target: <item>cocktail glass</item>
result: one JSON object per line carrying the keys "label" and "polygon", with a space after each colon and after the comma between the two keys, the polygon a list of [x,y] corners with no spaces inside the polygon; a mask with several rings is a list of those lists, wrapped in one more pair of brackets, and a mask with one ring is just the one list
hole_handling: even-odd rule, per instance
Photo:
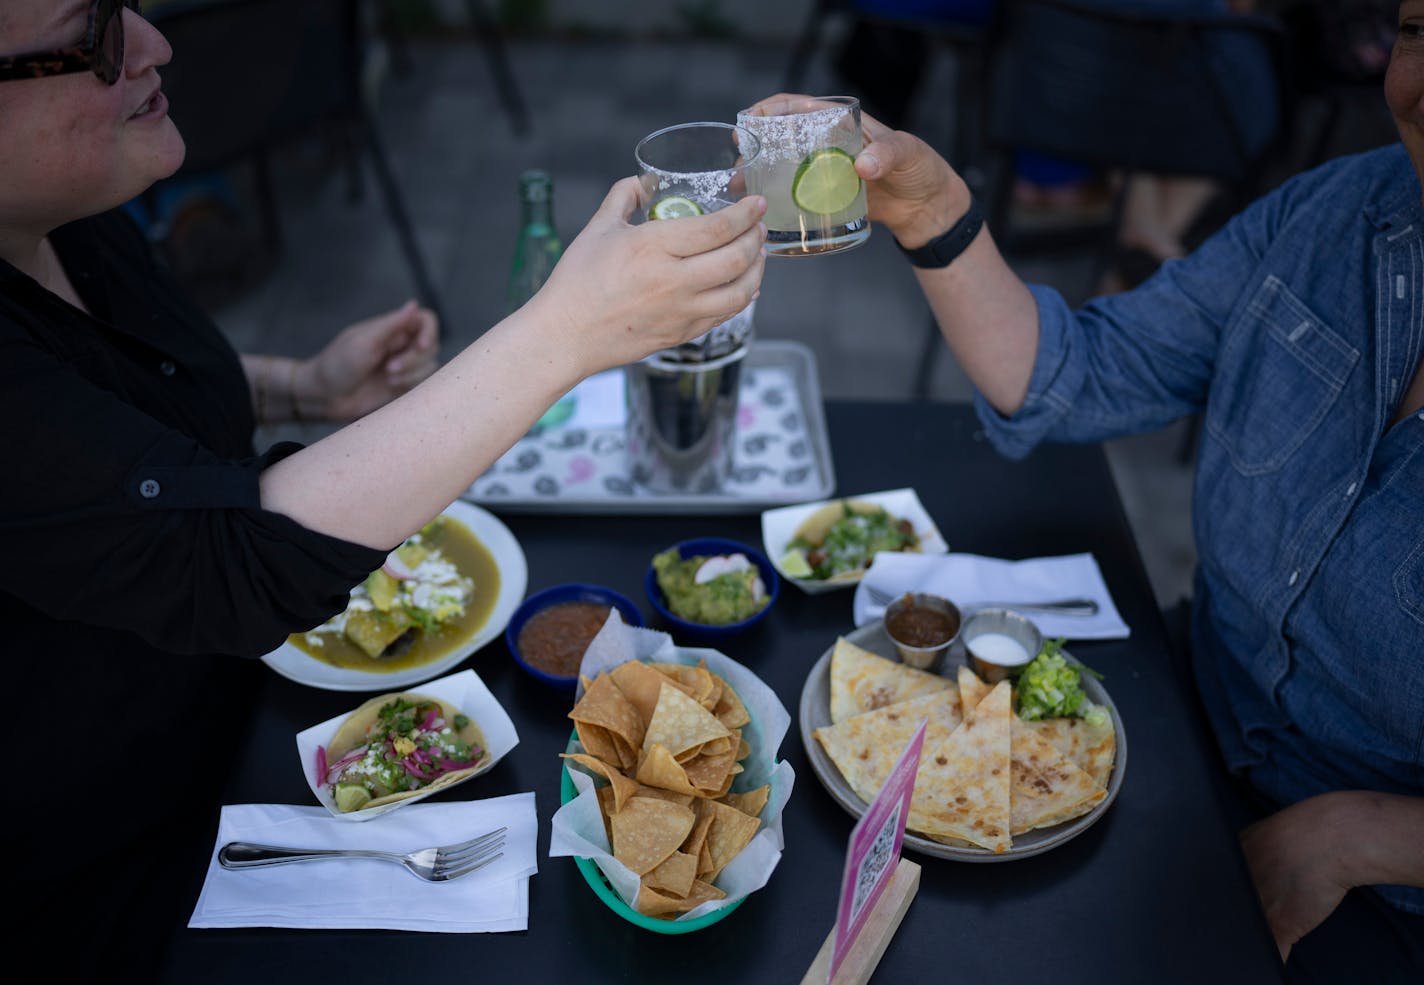
{"label": "cocktail glass", "polygon": [[761,151],[747,172],[747,192],[765,196],[768,205],[764,220],[768,229],[767,251],[769,255],[808,256],[848,250],[863,243],[870,235],[864,184],[854,169],[854,159],[863,147],[859,100],[853,97],[830,96],[793,99],[738,113],[738,124],[761,139]]}
{"label": "cocktail glass", "polygon": [[668,127],[648,135],[635,147],[635,156],[640,169],[645,217],[649,219],[677,218],[716,211],[740,200],[747,191],[746,170],[758,157],[761,142],[748,130],[730,124],[714,122],[697,122]]}

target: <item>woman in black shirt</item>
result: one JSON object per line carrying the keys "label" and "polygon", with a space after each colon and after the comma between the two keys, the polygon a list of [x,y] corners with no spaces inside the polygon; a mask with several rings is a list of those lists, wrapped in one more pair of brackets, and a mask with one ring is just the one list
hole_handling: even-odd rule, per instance
{"label": "woman in black shirt", "polygon": [[[638,202],[634,180],[619,181],[538,296],[436,371],[431,316],[411,307],[348,329],[311,362],[240,356],[152,259],[141,234],[114,209],[178,167],[184,146],[166,111],[157,70],[171,55],[164,38],[122,0],[5,0],[0,5],[0,416],[9,479],[0,484],[0,622],[11,675],[16,772],[5,785],[5,842],[20,851],[9,869],[23,916],[11,934],[63,978],[148,966],[154,949],[126,924],[129,913],[190,907],[197,885],[165,885],[147,859],[179,839],[209,838],[229,744],[241,725],[255,663],[202,658],[223,653],[255,657],[342,608],[349,590],[393,548],[451,501],[580,378],[694,337],[749,303],[761,278],[764,201],[755,198],[711,216],[633,227],[625,221]],[[290,443],[253,454],[254,403],[267,416],[365,415],[307,449]],[[111,843],[101,862],[85,851],[41,852],[39,845],[85,845],[103,834]]]}

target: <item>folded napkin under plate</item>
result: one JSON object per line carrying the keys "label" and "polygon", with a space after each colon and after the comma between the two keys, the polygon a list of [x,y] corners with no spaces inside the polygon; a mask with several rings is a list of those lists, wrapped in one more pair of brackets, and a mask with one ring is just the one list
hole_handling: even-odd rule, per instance
{"label": "folded napkin under plate", "polygon": [[[324,808],[266,804],[230,805],[222,809],[217,841],[202,892],[188,926],[197,928],[246,927],[385,929],[456,933],[515,931],[528,929],[528,877],[537,871],[535,796],[532,792],[459,803],[413,804],[394,814],[358,825],[332,818]],[[459,842],[500,827],[507,827],[502,857],[473,873],[447,882],[424,882],[396,863],[375,859],[324,859],[238,870],[223,869],[217,862],[217,850],[232,840],[295,848],[374,849],[400,853]]]}
{"label": "folded napkin under plate", "polygon": [[1033,603],[1069,598],[1091,598],[1099,604],[1099,611],[1093,616],[1067,616],[1037,611],[1024,612],[1046,636],[1082,640],[1127,638],[1131,632],[1116,609],[1095,559],[1090,553],[1012,561],[961,553],[934,555],[879,552],[854,592],[853,617],[857,627],[884,617],[884,606],[871,602],[869,591],[873,588],[892,598],[907,592],[922,592],[944,596],[965,610],[987,603]]}

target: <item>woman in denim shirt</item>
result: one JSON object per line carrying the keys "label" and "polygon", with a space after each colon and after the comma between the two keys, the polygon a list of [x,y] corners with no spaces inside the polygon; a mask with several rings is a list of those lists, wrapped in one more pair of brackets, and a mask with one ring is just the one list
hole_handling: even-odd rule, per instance
{"label": "woman in denim shirt", "polygon": [[992,439],[1006,455],[1023,456],[1040,440],[1092,441],[1160,427],[1188,413],[1204,413],[1205,434],[1194,482],[1194,526],[1199,555],[1192,634],[1197,683],[1227,763],[1277,810],[1242,833],[1243,848],[1283,959],[1350,894],[1330,928],[1350,919],[1345,910],[1373,911],[1346,933],[1308,936],[1287,970],[1298,977],[1331,939],[1357,980],[1367,980],[1385,954],[1357,935],[1357,926],[1386,924],[1385,946],[1401,975],[1424,958],[1424,699],[1424,128],[1424,0],[1404,0],[1385,92],[1403,144],[1335,162],[1294,179],[1245,211],[1189,258],[1168,263],[1137,291],[1098,299],[1074,312],[1053,289],[1023,284],[1003,260],[989,234],[962,222],[972,203],[965,182],[923,141],[866,121],[869,140],[855,165],[869,186],[871,214],[908,250],[938,242],[938,257],[915,256],[917,275],[949,344],[978,389],[977,407]]}

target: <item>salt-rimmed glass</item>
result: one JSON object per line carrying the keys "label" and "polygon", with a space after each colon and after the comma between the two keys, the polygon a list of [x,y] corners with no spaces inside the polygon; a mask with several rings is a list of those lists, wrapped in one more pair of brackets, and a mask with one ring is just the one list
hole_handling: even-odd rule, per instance
{"label": "salt-rimmed glass", "polygon": [[847,250],[863,243],[870,235],[864,182],[854,173],[853,162],[863,147],[859,101],[852,96],[807,97],[740,111],[736,122],[760,138],[760,153],[746,175],[748,193],[764,195],[768,204],[764,220],[768,228],[767,251],[769,255],[804,256]]}
{"label": "salt-rimmed glass", "polygon": [[[635,148],[635,157],[640,167],[645,217],[659,217],[659,206],[678,199],[693,203],[702,212],[713,212],[739,201],[747,191],[745,171],[758,157],[761,143],[753,133],[736,125],[714,122],[696,122],[667,127],[644,137]],[[692,210],[682,211],[675,202],[667,211],[673,214],[695,214]]]}
{"label": "salt-rimmed glass", "polygon": [[[740,126],[718,122],[693,122],[660,129],[643,138],[634,149],[642,187],[641,203],[645,220],[715,212],[740,200],[747,192],[747,170],[759,157],[761,145],[755,134]],[[663,359],[699,362],[723,357],[748,340],[753,329],[751,305],[697,339],[661,353]]]}

